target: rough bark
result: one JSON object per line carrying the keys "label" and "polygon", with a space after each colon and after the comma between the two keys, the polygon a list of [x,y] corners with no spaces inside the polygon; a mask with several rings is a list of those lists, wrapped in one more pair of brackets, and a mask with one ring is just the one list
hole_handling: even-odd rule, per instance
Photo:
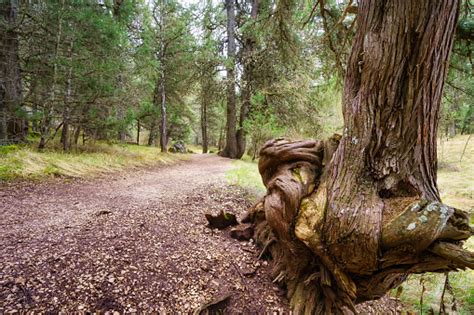
{"label": "rough bark", "polygon": [[166,0],[161,0],[160,25],[160,29],[162,36],[160,40],[160,53],[159,51],[160,71],[159,88],[160,96],[160,110],[161,114],[160,127],[159,129],[160,133],[160,144],[161,152],[167,152],[168,137],[167,128],[167,116],[166,101],[165,78],[165,69],[166,65],[165,56],[165,39],[163,38],[164,34],[165,26],[165,8]]}
{"label": "rough bark", "polygon": [[[379,235],[385,208],[394,197],[416,197],[438,202],[439,196],[436,184],[436,169],[437,165],[436,142],[440,103],[458,12],[458,4],[451,1],[435,3],[431,1],[406,2],[362,1],[359,6],[358,27],[347,69],[343,99],[345,127],[340,147],[335,156],[328,187],[328,215],[325,227],[327,244],[337,259],[351,270],[361,270],[372,272],[376,267]],[[342,252],[345,241],[354,245],[359,257],[354,257]],[[354,214],[367,211],[366,215],[359,215],[354,218]],[[341,199],[341,195],[350,197]],[[353,189],[357,182],[357,190]]]}
{"label": "rough bark", "polygon": [[291,304],[296,313],[355,313],[354,305],[363,301],[380,298],[389,290],[403,282],[409,273],[442,272],[473,267],[474,254],[462,249],[462,241],[473,235],[467,213],[441,204],[436,182],[436,136],[441,96],[456,24],[459,5],[457,1],[397,1],[361,0],[359,4],[357,22],[358,26],[346,75],[343,99],[345,128],[342,136],[336,135],[326,141],[290,141],[283,139],[273,140],[265,144],[260,153],[259,170],[268,192],[264,199],[250,210],[248,219],[255,224],[255,238],[273,258],[275,281],[286,285]]}
{"label": "rough bark", "polygon": [[0,141],[5,142],[20,142],[25,139],[27,128],[25,128],[25,123],[21,118],[17,117],[16,112],[20,107],[22,102],[22,85],[20,72],[19,49],[19,38],[17,30],[18,26],[18,21],[17,17],[18,13],[19,5],[17,0],[3,1],[0,5],[0,118]]}
{"label": "rough bark", "polygon": [[207,119],[207,115],[208,99],[206,94],[204,90],[203,92],[204,95],[203,95],[201,103],[201,122],[202,142],[202,153],[207,153],[208,151],[208,135],[207,130],[208,124]]}
{"label": "rough bark", "polygon": [[[256,43],[252,31],[248,31],[244,34],[243,57],[243,69],[244,67],[241,98],[241,104],[238,131],[236,132],[237,152],[236,157],[240,159],[244,154],[246,149],[246,135],[244,127],[244,123],[248,116],[249,112],[252,93],[252,85],[254,66],[253,56]],[[253,0],[252,2],[251,17],[254,22],[257,18],[259,9],[259,0]]]}
{"label": "rough bark", "polygon": [[235,55],[236,51],[235,36],[235,0],[227,0],[225,1],[227,16],[227,60],[226,64],[227,78],[227,98],[226,121],[226,142],[224,150],[219,153],[222,157],[236,158],[238,152],[236,134],[236,103],[235,80]]}
{"label": "rough bark", "polygon": [[71,41],[68,50],[68,60],[70,64],[67,75],[66,86],[66,91],[64,99],[63,118],[63,123],[60,142],[61,142],[64,151],[67,151],[69,148],[69,137],[68,135],[69,131],[70,109],[70,104],[72,93],[72,75],[73,47],[73,41]]}
{"label": "rough bark", "polygon": [[[127,132],[126,127],[123,121],[125,118],[125,109],[119,101],[118,113],[119,125],[118,136],[118,140],[122,143],[126,143],[126,138]],[[113,16],[116,22],[120,24],[122,10],[123,0],[113,0]],[[122,97],[121,93],[124,88],[123,75],[119,74],[116,79],[119,92],[119,97]]]}
{"label": "rough bark", "polygon": [[168,139],[167,124],[166,100],[165,83],[165,79],[164,70],[162,70],[160,84],[160,95],[161,103],[160,101],[161,106],[160,107],[161,111],[160,132],[160,144],[161,152],[167,152]]}

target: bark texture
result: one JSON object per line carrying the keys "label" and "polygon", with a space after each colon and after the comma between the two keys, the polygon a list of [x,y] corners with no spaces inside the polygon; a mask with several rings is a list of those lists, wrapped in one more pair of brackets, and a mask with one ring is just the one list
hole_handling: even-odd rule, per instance
{"label": "bark texture", "polygon": [[[237,155],[236,157],[240,159],[244,155],[246,148],[246,133],[244,128],[244,124],[249,114],[253,89],[252,84],[254,73],[255,64],[254,57],[256,42],[254,36],[256,35],[250,29],[243,33],[243,77],[241,97],[241,105],[238,129],[236,133],[237,149]],[[252,21],[256,21],[259,10],[259,0],[253,0],[251,9],[250,17]]]}
{"label": "bark texture", "polygon": [[201,122],[202,142],[202,153],[207,153],[208,151],[208,134],[207,130],[208,124],[207,116],[208,100],[205,90],[201,93],[205,95],[202,99],[200,111],[201,111],[201,117],[200,115]]}
{"label": "bark texture", "polygon": [[226,144],[224,149],[219,154],[224,157],[236,158],[238,152],[236,134],[236,103],[235,80],[235,55],[236,51],[235,36],[235,0],[227,0],[225,1],[227,16],[227,61],[226,65],[227,77],[227,99],[226,120]]}
{"label": "bark texture", "polygon": [[255,237],[274,260],[275,281],[286,285],[292,306],[297,313],[355,313],[354,305],[363,301],[380,298],[389,290],[403,282],[410,273],[439,272],[474,267],[474,254],[462,249],[462,241],[473,235],[467,213],[441,204],[436,182],[436,134],[438,125],[440,102],[460,3],[456,1],[395,1],[361,0],[359,4],[357,23],[358,27],[347,71],[343,97],[345,128],[343,135],[336,135],[325,141],[293,141],[278,139],[266,143],[260,153],[259,170],[268,192],[264,199],[250,210],[248,220],[255,224]]}
{"label": "bark texture", "polygon": [[[159,87],[160,95],[160,108],[161,112],[160,131],[160,144],[161,152],[167,152],[168,139],[167,122],[167,110],[166,101],[165,78],[165,70],[166,66],[165,53],[165,39],[161,37],[160,42],[160,51],[159,55],[160,67],[160,83]],[[164,34],[165,26],[165,10],[166,0],[161,0],[160,25],[160,29],[163,35]]]}

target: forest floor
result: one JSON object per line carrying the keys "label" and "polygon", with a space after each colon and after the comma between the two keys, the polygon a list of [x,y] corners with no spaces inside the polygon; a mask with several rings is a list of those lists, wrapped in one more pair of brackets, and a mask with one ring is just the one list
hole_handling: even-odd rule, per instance
{"label": "forest floor", "polygon": [[[165,167],[150,167],[115,173],[97,179],[53,179],[42,182],[11,182],[0,186],[0,200],[2,215],[0,219],[0,313],[31,311],[75,312],[100,311],[139,312],[143,311],[192,312],[209,302],[225,295],[230,295],[226,311],[230,313],[260,313],[274,311],[288,313],[288,306],[282,290],[272,283],[269,262],[256,259],[260,250],[251,242],[239,242],[229,237],[228,231],[212,230],[206,227],[205,213],[216,213],[223,209],[240,217],[251,204],[252,197],[244,190],[228,183],[225,173],[234,167],[231,161],[212,155],[192,155],[189,160]],[[399,313],[400,304],[388,296],[380,303],[370,303],[361,307],[362,313]]]}

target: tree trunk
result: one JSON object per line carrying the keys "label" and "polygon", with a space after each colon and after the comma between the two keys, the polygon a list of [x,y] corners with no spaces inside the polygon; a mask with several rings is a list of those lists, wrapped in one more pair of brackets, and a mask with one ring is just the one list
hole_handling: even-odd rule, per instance
{"label": "tree trunk", "polygon": [[62,11],[64,8],[65,0],[61,0],[61,7],[58,13],[57,30],[54,53],[52,81],[50,89],[50,95],[49,100],[46,101],[46,107],[43,113],[43,118],[41,122],[41,126],[40,131],[41,134],[38,149],[41,150],[45,148],[46,144],[50,139],[50,134],[53,121],[53,114],[56,101],[56,88],[58,76],[59,58],[61,41],[62,33]]}
{"label": "tree trunk", "polygon": [[81,126],[79,125],[75,127],[74,134],[74,139],[73,141],[75,146],[79,145],[78,144],[79,136],[80,136]]}
{"label": "tree trunk", "polygon": [[140,145],[140,134],[141,128],[140,121],[141,120],[137,119],[137,135],[136,142],[137,140],[137,145]]}
{"label": "tree trunk", "polygon": [[[124,89],[123,77],[120,73],[116,78],[117,82],[119,95],[118,110],[118,118],[119,122],[118,139],[121,143],[126,143],[126,136],[127,132],[125,122],[124,123],[125,115],[125,110],[123,105],[120,99],[122,97],[122,93]],[[123,0],[113,0],[113,16],[116,22],[119,23],[121,22],[121,15]]]}
{"label": "tree trunk", "polygon": [[0,141],[8,142],[20,142],[25,140],[26,136],[25,122],[21,118],[17,117],[16,111],[21,107],[22,99],[22,86],[20,70],[19,51],[19,36],[17,30],[17,17],[19,4],[17,0],[8,0],[1,3],[0,6],[0,43]]}
{"label": "tree trunk", "polygon": [[235,55],[236,51],[235,36],[235,0],[225,0],[227,16],[227,61],[226,65],[227,77],[227,99],[226,122],[226,144],[224,150],[219,153],[222,157],[236,158],[238,152],[236,134],[236,103],[235,80]]}
{"label": "tree trunk", "polygon": [[[244,155],[246,148],[246,136],[244,128],[244,123],[247,118],[249,112],[252,93],[252,85],[254,64],[253,60],[253,56],[255,48],[255,42],[253,30],[248,30],[244,35],[244,45],[243,49],[244,51],[243,60],[244,68],[241,98],[241,105],[238,130],[236,134],[237,148],[237,155],[236,157],[240,159]],[[251,18],[253,22],[257,19],[259,7],[259,0],[253,0],[252,3]]]}
{"label": "tree trunk", "polygon": [[203,92],[203,96],[201,102],[201,122],[202,142],[202,153],[207,153],[208,151],[208,147],[207,126],[208,126],[207,119],[207,109],[208,103],[207,94],[204,90]]}
{"label": "tree trunk", "polygon": [[68,50],[69,67],[67,77],[66,87],[66,91],[64,99],[63,118],[63,124],[61,136],[61,140],[60,141],[65,152],[69,149],[69,138],[68,134],[69,130],[70,108],[69,109],[72,92],[72,72],[73,50],[73,41],[71,41]]}
{"label": "tree trunk", "polygon": [[147,141],[148,146],[152,146],[155,145],[156,135],[156,126],[155,117],[152,117],[152,120],[149,132],[148,143]]}
{"label": "tree trunk", "polygon": [[224,139],[225,133],[224,135],[225,129],[224,125],[223,127],[220,128],[218,143],[218,151],[220,155],[222,153],[220,153],[224,145]]}
{"label": "tree trunk", "polygon": [[155,106],[160,105],[160,109],[161,117],[159,129],[160,135],[160,144],[161,152],[167,152],[168,137],[167,132],[167,114],[166,101],[165,78],[165,69],[166,65],[165,56],[165,40],[164,36],[165,32],[165,12],[166,0],[161,0],[160,5],[160,9],[159,26],[161,35],[160,42],[159,54],[160,72],[158,86],[156,87],[154,99]]}
{"label": "tree trunk", "polygon": [[356,312],[354,305],[362,301],[380,298],[389,290],[404,281],[409,273],[440,272],[474,266],[474,254],[462,250],[459,240],[467,239],[472,234],[467,213],[441,204],[436,183],[436,138],[441,97],[458,13],[458,1],[431,1],[427,0],[390,2],[378,0],[361,0],[359,4],[356,33],[346,75],[343,99],[345,128],[342,136],[336,135],[326,141],[300,141],[272,140],[262,147],[259,167],[268,195],[249,212],[249,219],[254,221],[257,239],[274,258],[275,282],[285,282],[292,305],[296,313],[339,313]]}
{"label": "tree trunk", "polygon": [[[125,117],[125,110],[121,105],[123,104],[119,104],[118,113],[118,118],[119,122],[118,123],[118,128],[119,128],[117,136],[119,142],[121,143],[125,143],[126,141],[126,136],[127,134],[125,122],[124,123]],[[117,78],[121,78],[120,74]],[[119,79],[117,80],[121,80],[123,79]],[[118,84],[123,84],[121,83],[120,83]]]}
{"label": "tree trunk", "polygon": [[167,152],[168,137],[167,128],[167,122],[166,103],[165,82],[164,68],[162,71],[160,83],[161,109],[161,113],[160,134],[160,144],[161,152]]}
{"label": "tree trunk", "polygon": [[[164,80],[164,74],[162,69],[161,71],[160,78],[155,88],[154,97],[153,101],[155,106],[160,108],[160,112],[161,114],[159,128],[160,140],[160,144],[161,152],[167,152],[167,144],[168,140],[167,133],[166,103],[166,98]],[[156,136],[156,123],[153,116],[152,126],[151,124],[149,139],[147,144],[152,146],[155,142]]]}

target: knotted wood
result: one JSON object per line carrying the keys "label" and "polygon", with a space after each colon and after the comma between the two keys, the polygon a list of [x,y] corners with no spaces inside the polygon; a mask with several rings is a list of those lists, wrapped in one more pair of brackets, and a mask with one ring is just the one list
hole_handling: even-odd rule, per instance
{"label": "knotted wood", "polygon": [[[285,139],[271,140],[264,145],[260,153],[259,170],[268,190],[265,197],[250,209],[246,221],[254,222],[255,237],[265,252],[270,253],[273,260],[274,281],[286,286],[293,309],[296,313],[321,314],[355,313],[355,304],[382,297],[391,289],[403,282],[410,273],[442,272],[473,267],[474,255],[462,249],[462,241],[472,235],[467,213],[438,202],[412,197],[396,198],[390,209],[385,208],[392,218],[384,221],[379,233],[374,237],[381,240],[375,268],[369,273],[364,269],[357,272],[337,262],[325,243],[324,228],[327,218],[327,183],[330,178],[329,163],[340,139],[338,134],[326,141],[292,141]],[[345,249],[349,254],[355,249],[349,246]]]}
{"label": "knotted wood", "polygon": [[459,1],[434,1],[428,0],[406,1],[359,0],[358,5],[355,36],[345,78],[343,97],[344,128],[342,136],[335,136],[326,141],[293,141],[282,139],[268,141],[261,150],[259,169],[268,192],[264,199],[250,211],[249,219],[253,220],[257,239],[273,259],[275,282],[286,284],[292,307],[296,313],[355,313],[354,305],[363,301],[379,298],[406,279],[410,273],[441,272],[472,267],[473,255],[462,249],[462,241],[472,235],[466,212],[442,204],[436,183],[437,158],[436,140],[441,98],[459,10]]}

